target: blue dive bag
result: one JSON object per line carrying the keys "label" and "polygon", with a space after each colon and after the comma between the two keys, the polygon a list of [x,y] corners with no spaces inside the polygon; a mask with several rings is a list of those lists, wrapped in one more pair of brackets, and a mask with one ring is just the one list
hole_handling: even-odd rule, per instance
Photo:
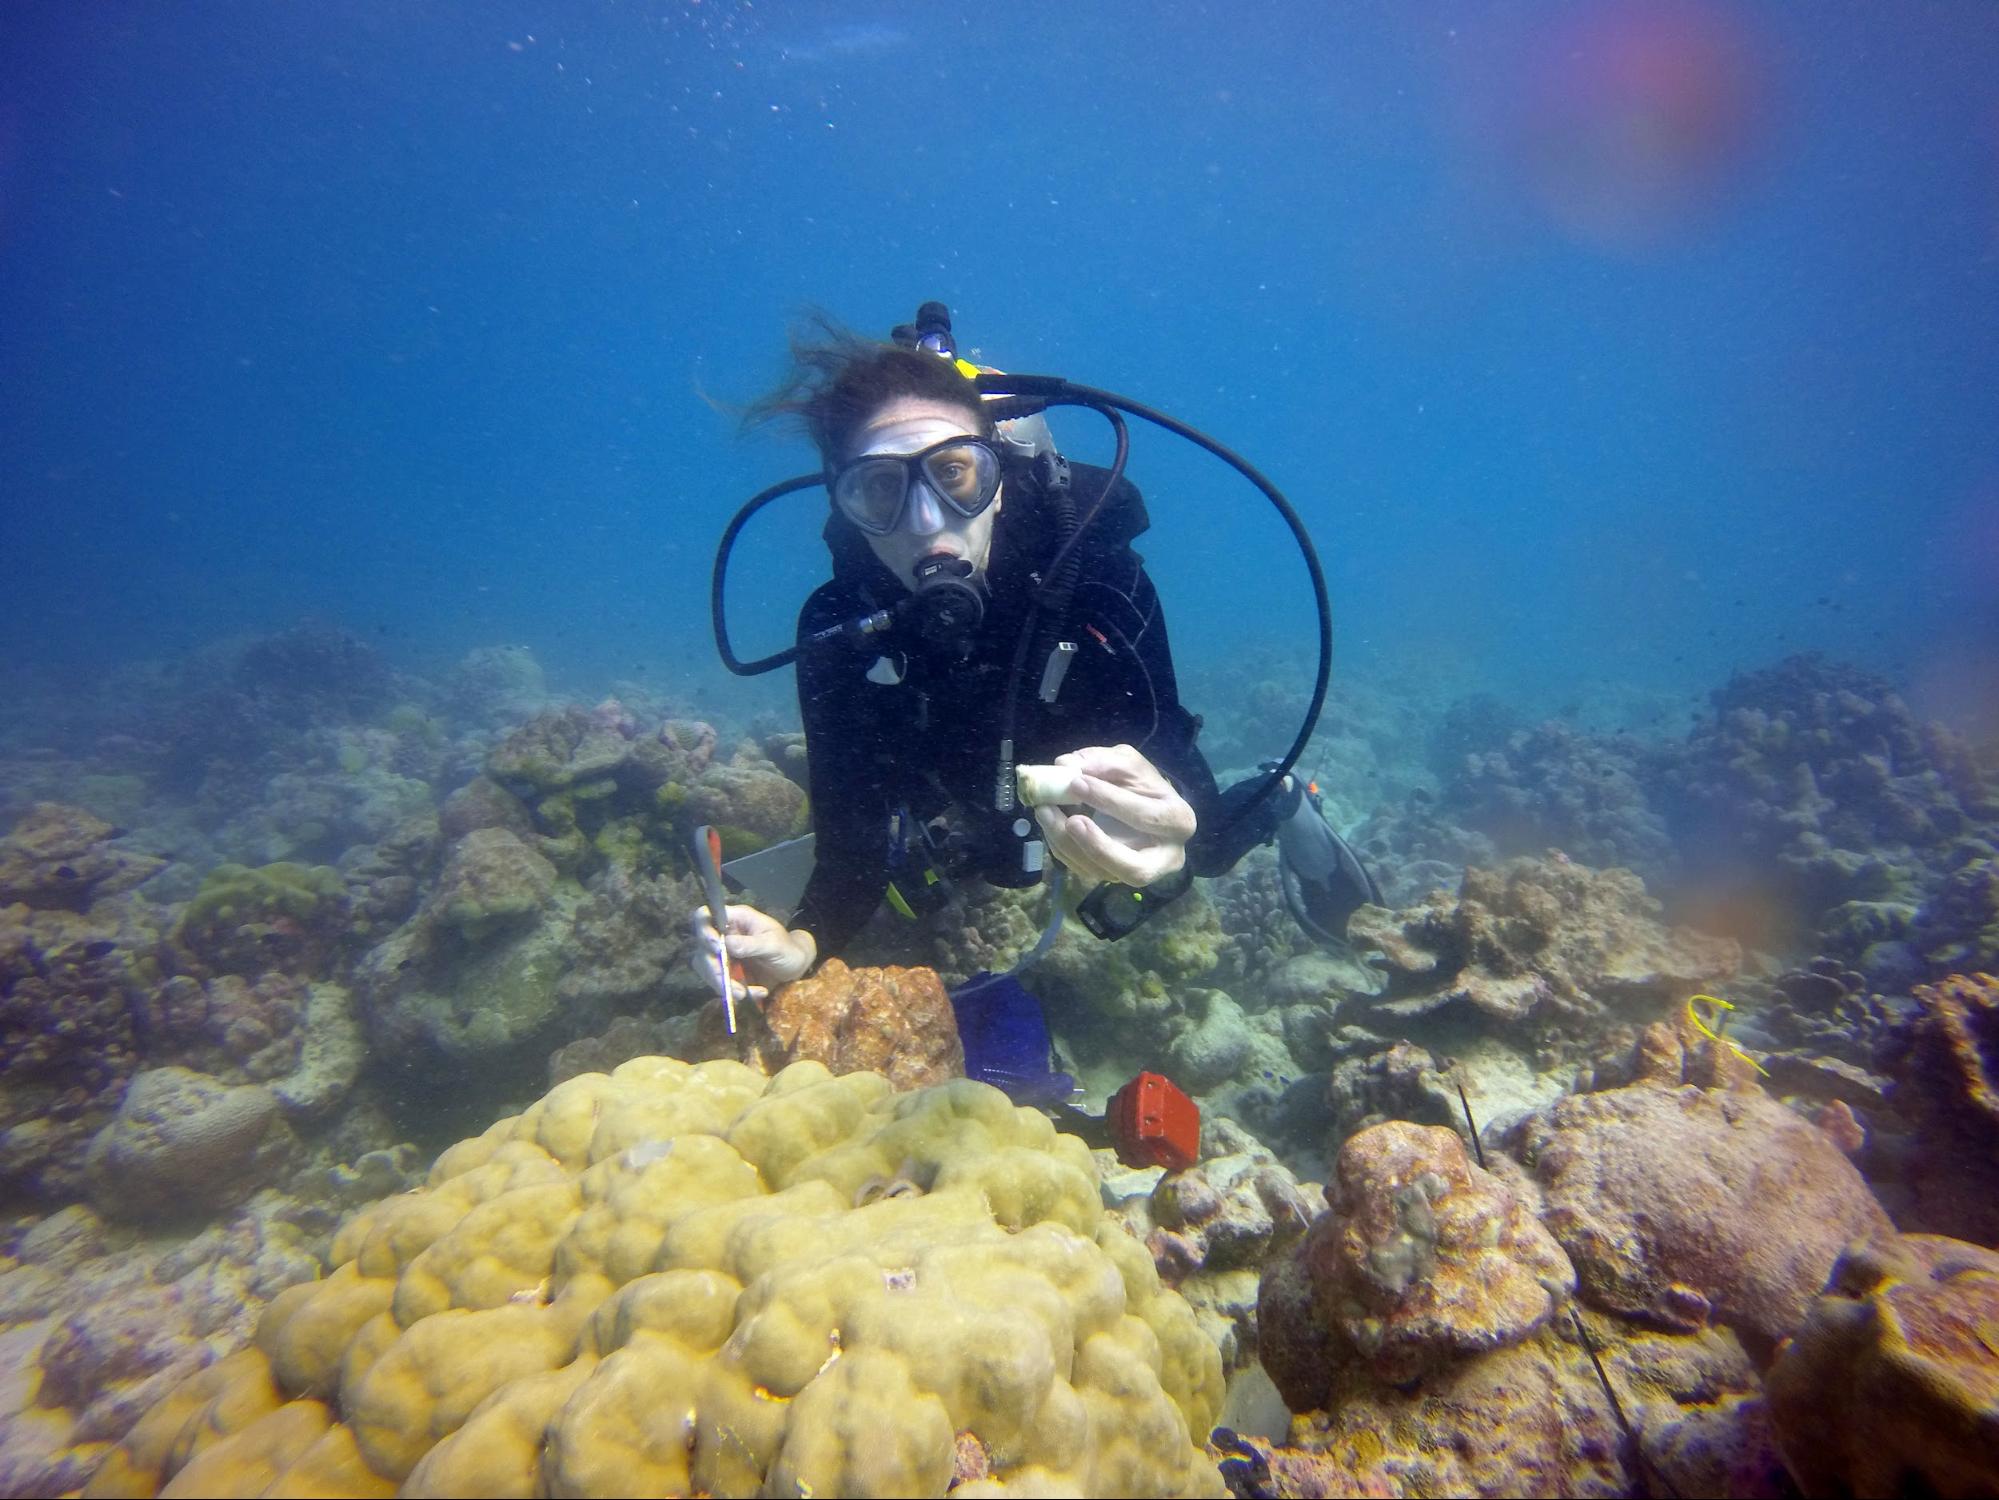
{"label": "blue dive bag", "polygon": [[1078,1091],[1072,1076],[1054,1068],[1052,1044],[1040,1001],[1012,973],[979,972],[950,992],[965,1057],[966,1076],[1002,1089],[1017,1105],[1044,1106],[1065,1103]]}

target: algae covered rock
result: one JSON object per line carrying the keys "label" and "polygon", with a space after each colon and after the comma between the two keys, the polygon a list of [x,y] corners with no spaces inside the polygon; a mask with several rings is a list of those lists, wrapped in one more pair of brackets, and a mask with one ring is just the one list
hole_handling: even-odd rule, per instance
{"label": "algae covered rock", "polygon": [[990,1476],[971,1492],[1222,1495],[1221,1479],[1196,1442],[1220,1410],[1220,1362],[1183,1301],[1162,1287],[1143,1248],[1103,1212],[1090,1151],[992,1089],[963,1080],[905,1095],[868,1072],[838,1078],[807,1062],[767,1079],[736,1063],[645,1058],[564,1082],[530,1109],[443,1153],[424,1188],[365,1209],[338,1234],[328,1278],[281,1294],[262,1319],[255,1347],[225,1375],[205,1371],[144,1418],[99,1474],[105,1492],[154,1493],[162,1483],[214,1493],[597,1494],[941,1494],[974,1448]]}
{"label": "algae covered rock", "polygon": [[1264,1264],[1294,1247],[1326,1204],[1319,1186],[1303,1183],[1267,1153],[1260,1150],[1214,1156],[1185,1171],[1164,1174],[1138,1215],[1129,1204],[1124,1210],[1135,1231],[1141,1230],[1162,1280],[1185,1297],[1231,1373],[1257,1355],[1260,1272]]}
{"label": "algae covered rock", "polygon": [[[1258,1318],[1261,1327],[1307,1315],[1331,1339],[1305,1343],[1267,1359],[1273,1378],[1295,1410],[1318,1406],[1339,1365],[1358,1362],[1377,1380],[1401,1385],[1460,1359],[1518,1343],[1548,1321],[1558,1299],[1573,1289],[1575,1274],[1562,1250],[1511,1188],[1468,1160],[1461,1140],[1452,1130],[1388,1121],[1349,1138],[1340,1153],[1327,1211],[1313,1225],[1296,1255],[1298,1266],[1266,1277],[1269,1290]],[[1314,1365],[1313,1354],[1329,1356],[1326,1366]]]}
{"label": "algae covered rock", "polygon": [[128,890],[150,878],[164,866],[164,860],[115,848],[109,842],[118,832],[102,819],[81,808],[58,803],[33,803],[0,841],[0,906],[17,903],[40,909],[85,911],[94,900]]}
{"label": "algae covered rock", "polygon": [[1999,1494],[1999,1253],[1943,1237],[1917,1234],[1892,1237],[1848,1251],[1767,1374],[1767,1392],[1779,1443],[1792,1473],[1808,1496],[1916,1494],[1961,1497]]}
{"label": "algae covered rock", "polygon": [[1279,1494],[1402,1496],[1601,1496],[1726,1494],[1744,1500],[1781,1500],[1790,1493],[1773,1453],[1751,1362],[1725,1329],[1682,1337],[1597,1324],[1591,1334],[1646,1451],[1642,1465],[1605,1397],[1590,1360],[1564,1319],[1511,1346],[1449,1364],[1411,1387],[1386,1386],[1352,1363],[1338,1369],[1323,1408],[1297,1417],[1287,1445],[1267,1457]]}
{"label": "algae covered rock", "polygon": [[454,844],[427,907],[431,922],[471,944],[508,929],[529,926],[549,902],[556,878],[553,866],[512,832],[500,827],[482,827],[468,832]]}
{"label": "algae covered rock", "polygon": [[369,1033],[377,1048],[404,1062],[423,1063],[530,1053],[564,1022],[557,984],[574,965],[569,945],[572,915],[583,893],[556,878],[554,867],[537,850],[503,828],[485,826],[466,833],[453,845],[434,890],[414,916],[363,956],[356,975]]}
{"label": "algae covered rock", "polygon": [[282,861],[256,868],[227,862],[212,870],[183,913],[173,935],[199,962],[219,974],[256,975],[267,971],[314,972],[322,968],[339,939],[347,904],[345,884],[337,869]]}
{"label": "algae covered rock", "polygon": [[1747,1063],[1681,1025],[1649,1027],[1639,1047],[1636,1079],[1628,1086],[1568,1097],[1522,1120],[1507,1140],[1542,1189],[1544,1219],[1575,1263],[1584,1299],[1606,1310],[1678,1331],[1693,1331],[1712,1321],[1732,1326],[1752,1353],[1764,1358],[1797,1324],[1846,1245],[1891,1231],[1891,1224],[1858,1172],[1827,1134],[1761,1091]]}
{"label": "algae covered rock", "polygon": [[1183,1087],[1203,1092],[1229,1080],[1243,1065],[1250,1053],[1252,1040],[1249,1024],[1241,1007],[1227,994],[1219,990],[1191,991],[1189,997],[1199,1018],[1175,1037],[1168,1051],[1174,1077]]}
{"label": "algae covered rock", "polygon": [[709,765],[687,789],[685,801],[679,809],[683,822],[715,824],[723,833],[725,845],[734,854],[749,853],[783,839],[799,836],[810,828],[805,793],[801,785],[765,761]]}

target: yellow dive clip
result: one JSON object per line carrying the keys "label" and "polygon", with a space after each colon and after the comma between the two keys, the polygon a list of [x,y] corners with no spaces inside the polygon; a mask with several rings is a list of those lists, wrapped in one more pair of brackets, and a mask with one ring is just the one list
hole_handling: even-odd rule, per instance
{"label": "yellow dive clip", "polygon": [[[1704,1036],[1726,1047],[1738,1057],[1748,1062],[1760,1074],[1767,1077],[1769,1072],[1738,1044],[1722,1035],[1719,1028],[1725,1024],[1720,1012],[1735,1010],[1736,1006],[1724,999],[1707,994],[1697,994],[1690,997],[1687,1003],[1688,1021]],[[1704,1014],[1699,1007],[1703,1002],[1713,1008]]]}

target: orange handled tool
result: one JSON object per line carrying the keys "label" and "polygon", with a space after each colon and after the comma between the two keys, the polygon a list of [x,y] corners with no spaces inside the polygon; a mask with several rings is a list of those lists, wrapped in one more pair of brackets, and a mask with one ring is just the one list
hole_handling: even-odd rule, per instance
{"label": "orange handled tool", "polygon": [[745,972],[740,962],[727,958],[726,939],[727,928],[726,897],[721,871],[721,841],[719,833],[710,825],[702,825],[693,831],[693,848],[696,864],[701,876],[707,909],[725,960],[721,970],[718,985],[725,1009],[729,1034],[734,1035],[736,1031],[734,984],[745,982]]}

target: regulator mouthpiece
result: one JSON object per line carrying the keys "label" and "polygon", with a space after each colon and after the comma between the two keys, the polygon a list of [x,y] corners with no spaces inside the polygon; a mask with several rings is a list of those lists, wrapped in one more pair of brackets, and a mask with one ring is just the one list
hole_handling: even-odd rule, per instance
{"label": "regulator mouthpiece", "polygon": [[934,644],[958,643],[978,629],[983,619],[987,592],[984,582],[968,559],[939,554],[919,560],[914,569],[915,588],[911,604],[920,635]]}

